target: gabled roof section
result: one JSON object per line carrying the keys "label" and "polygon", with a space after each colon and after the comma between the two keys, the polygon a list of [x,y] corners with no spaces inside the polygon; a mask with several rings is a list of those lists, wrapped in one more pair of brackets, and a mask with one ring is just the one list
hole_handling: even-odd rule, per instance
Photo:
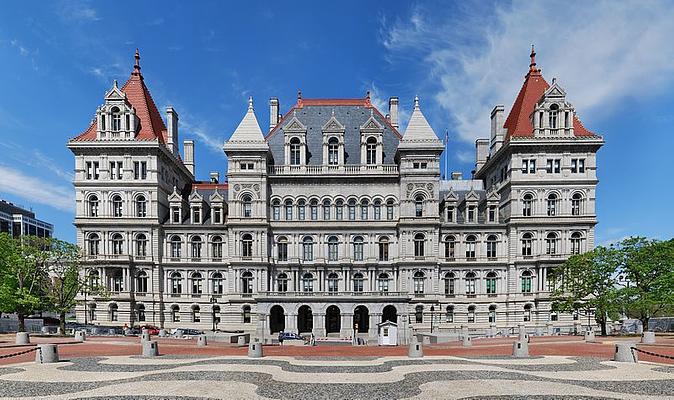
{"label": "gabled roof section", "polygon": [[408,124],[403,137],[403,142],[435,142],[440,143],[440,141],[423,114],[420,109],[419,102],[419,98],[415,96],[414,104],[414,108],[409,120]]}
{"label": "gabled roof section", "polygon": [[334,109],[333,108],[331,118],[323,125],[322,130],[325,132],[342,132],[345,130],[345,126],[335,117]]}
{"label": "gabled roof section", "polygon": [[[167,137],[167,130],[163,120],[144,81],[141,71],[139,50],[137,49],[135,55],[135,64],[130,77],[120,90],[126,95],[127,102],[136,110],[136,116],[140,121],[139,130],[136,135],[135,140],[142,141],[148,141],[157,140],[161,143],[166,143]],[[96,140],[96,121],[94,120],[86,131],[71,140],[75,141],[91,141]]]}
{"label": "gabled roof section", "polygon": [[265,143],[265,139],[261,130],[254,111],[252,96],[249,99],[248,109],[246,113],[238,126],[225,145],[232,143],[251,143],[256,144]]}
{"label": "gabled roof section", "polygon": [[[528,72],[518,95],[504,124],[504,128],[507,130],[506,137],[506,141],[513,137],[534,137],[531,114],[535,108],[536,103],[542,98],[550,86],[541,74],[541,69],[537,68],[535,58],[536,54],[532,45],[532,50],[530,56],[531,60]],[[588,131],[582,124],[576,115],[574,117],[573,124],[575,136],[595,136],[592,132]]]}

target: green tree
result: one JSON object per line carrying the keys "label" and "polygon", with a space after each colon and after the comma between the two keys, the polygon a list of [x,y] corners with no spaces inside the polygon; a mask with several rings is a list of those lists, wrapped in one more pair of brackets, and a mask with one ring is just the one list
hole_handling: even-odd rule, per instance
{"label": "green tree", "polygon": [[565,261],[563,265],[553,271],[553,277],[555,281],[555,289],[552,294],[554,308],[561,311],[576,311],[580,309],[595,310],[595,319],[600,326],[602,335],[606,335],[606,326],[608,318],[616,314],[620,308],[617,302],[618,296],[618,290],[615,279],[617,268],[620,262],[620,253],[615,249],[600,246],[584,254],[574,255]]}
{"label": "green tree", "polygon": [[62,332],[65,332],[65,321],[66,313],[72,310],[76,305],[76,298],[79,292],[85,289],[86,281],[80,277],[79,270],[81,259],[81,253],[79,247],[73,244],[56,239],[49,240],[48,271],[49,279],[46,280],[46,284],[44,289],[45,295],[45,305],[47,309],[56,313],[59,315],[59,322]]}
{"label": "green tree", "polygon": [[642,322],[644,330],[648,330],[648,323],[650,318],[662,315],[672,310],[674,303],[674,239],[663,241],[651,240],[641,237],[631,237],[620,242],[617,248],[621,255],[621,261],[619,269],[620,283],[622,287],[620,291],[620,296],[628,316],[637,318]]}

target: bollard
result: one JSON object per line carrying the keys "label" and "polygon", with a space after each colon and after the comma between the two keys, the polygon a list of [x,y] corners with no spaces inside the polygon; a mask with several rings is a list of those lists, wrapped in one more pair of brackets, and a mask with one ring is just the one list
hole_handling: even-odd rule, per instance
{"label": "bollard", "polygon": [[554,332],[553,328],[553,324],[551,323],[547,323],[546,326],[546,333],[548,336],[552,336]]}
{"label": "bollard", "polygon": [[540,326],[537,326],[535,329],[535,335],[538,336],[544,336],[545,334],[544,327]]}
{"label": "bollard", "polygon": [[263,357],[262,344],[256,339],[255,341],[251,341],[249,344],[248,355],[249,358],[259,358]]}
{"label": "bollard", "polygon": [[17,332],[16,337],[16,343],[17,345],[30,344],[30,337],[28,332]]}
{"label": "bollard", "polygon": [[513,343],[513,345],[512,356],[516,358],[522,358],[529,357],[528,348],[528,342],[525,340],[518,340]]}
{"label": "bollard", "polygon": [[588,343],[595,343],[596,340],[595,333],[594,331],[590,329],[585,332],[585,342]]}
{"label": "bollard", "polygon": [[641,338],[641,343],[644,344],[655,344],[656,342],[655,332],[649,331],[644,331]]}
{"label": "bollard", "polygon": [[155,341],[141,341],[142,349],[142,356],[147,357],[154,357],[159,356],[158,345],[159,344]]}
{"label": "bollard", "polygon": [[413,339],[410,344],[409,346],[408,355],[409,358],[422,358],[423,356],[423,347],[422,343],[415,339]]}
{"label": "bollard", "polygon": [[75,340],[80,342],[84,342],[86,339],[86,334],[84,330],[79,330],[75,331]]}
{"label": "bollard", "polygon": [[197,345],[198,347],[202,347],[207,346],[207,339],[206,335],[199,335],[197,339]]}
{"label": "bollard", "polygon": [[634,363],[638,362],[638,357],[637,353],[630,349],[636,344],[627,342],[625,343],[617,343],[615,348],[615,352],[613,361],[620,362]]}
{"label": "bollard", "polygon": [[461,338],[468,336],[469,334],[468,326],[466,325],[461,325]]}
{"label": "bollard", "polygon": [[158,335],[158,336],[164,338],[162,337],[167,337],[168,335],[166,330],[164,329],[160,329]]}
{"label": "bollard", "polygon": [[463,347],[471,347],[472,345],[471,338],[468,334],[467,336],[463,337],[462,342]]}
{"label": "bollard", "polygon": [[529,336],[526,330],[526,329],[525,325],[521,324],[519,326],[519,331],[518,340],[520,341],[524,341],[528,342],[529,340]]}
{"label": "bollard", "polygon": [[151,341],[151,336],[149,332],[146,331],[141,334],[141,341]]}
{"label": "bollard", "polygon": [[39,344],[37,348],[36,353],[35,362],[38,364],[55,363],[59,362],[58,349],[56,344]]}
{"label": "bollard", "polygon": [[237,337],[237,345],[240,346],[245,346],[246,344],[246,337],[245,335],[241,335]]}

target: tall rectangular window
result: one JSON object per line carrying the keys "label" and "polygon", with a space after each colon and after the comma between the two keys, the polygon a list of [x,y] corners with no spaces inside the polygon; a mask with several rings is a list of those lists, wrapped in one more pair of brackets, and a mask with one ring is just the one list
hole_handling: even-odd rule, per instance
{"label": "tall rectangular window", "polygon": [[139,180],[143,180],[147,178],[147,162],[145,161],[134,161],[134,179]]}
{"label": "tall rectangular window", "polygon": [[571,172],[574,173],[584,173],[585,167],[585,159],[572,159],[571,162]]}
{"label": "tall rectangular window", "polygon": [[448,206],[446,210],[446,222],[454,222],[454,206]]}
{"label": "tall rectangular window", "polygon": [[123,163],[120,161],[111,161],[110,164],[110,179],[113,180],[121,180],[123,176]]}

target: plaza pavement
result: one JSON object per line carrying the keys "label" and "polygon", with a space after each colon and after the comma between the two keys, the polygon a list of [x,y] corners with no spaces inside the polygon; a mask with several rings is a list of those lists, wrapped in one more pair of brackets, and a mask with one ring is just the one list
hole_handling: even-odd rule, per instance
{"label": "plaza pavement", "polygon": [[[462,348],[457,342],[441,346],[424,346],[424,359],[406,358],[406,347],[361,347],[339,346],[295,347],[264,346],[265,358],[252,360],[245,356],[247,349],[218,343],[209,343],[208,347],[197,348],[192,340],[160,339],[160,358],[139,358],[140,347],[138,338],[95,337],[82,344],[60,344],[59,352],[63,361],[56,364],[37,365],[33,362],[34,352],[10,363],[0,367],[0,399],[19,399],[217,399],[473,399],[674,399],[674,365],[645,362],[631,364],[609,361],[614,341],[623,339],[598,339],[604,343],[586,344],[576,337],[552,337],[532,338],[529,359],[514,359],[509,357],[512,339],[476,339],[471,348]],[[659,339],[658,346],[638,346],[653,352],[674,354],[674,339]],[[0,343],[0,355],[27,349]],[[33,342],[47,341],[56,342],[55,338],[33,338]]]}

